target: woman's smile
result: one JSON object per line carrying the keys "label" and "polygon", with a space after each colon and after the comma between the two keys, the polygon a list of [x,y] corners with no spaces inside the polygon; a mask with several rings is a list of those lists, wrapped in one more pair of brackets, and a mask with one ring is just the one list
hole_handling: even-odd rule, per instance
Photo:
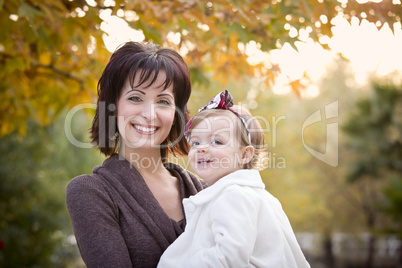
{"label": "woman's smile", "polygon": [[146,125],[147,126],[143,125],[137,124],[132,124],[133,127],[141,134],[147,135],[151,135],[155,133],[156,133],[159,128],[154,126]]}

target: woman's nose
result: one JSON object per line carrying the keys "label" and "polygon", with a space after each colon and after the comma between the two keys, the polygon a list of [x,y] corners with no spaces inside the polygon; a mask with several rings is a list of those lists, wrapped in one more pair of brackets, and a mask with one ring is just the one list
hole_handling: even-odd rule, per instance
{"label": "woman's nose", "polygon": [[154,120],[156,117],[155,105],[152,103],[145,103],[142,108],[141,110],[141,114],[143,118],[144,118],[148,121]]}

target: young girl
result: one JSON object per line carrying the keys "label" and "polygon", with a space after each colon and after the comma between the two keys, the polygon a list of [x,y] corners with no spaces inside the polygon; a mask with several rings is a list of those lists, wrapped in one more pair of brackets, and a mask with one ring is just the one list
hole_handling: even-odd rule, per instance
{"label": "young girl", "polygon": [[264,145],[264,135],[259,123],[246,111],[237,107],[232,107],[233,100],[228,92],[224,91],[219,94],[206,106],[200,109],[199,113],[187,124],[185,135],[191,146],[188,158],[190,165],[195,173],[211,186],[192,197],[183,200],[187,223],[185,232],[164,252],[157,267],[270,267],[274,268],[285,267],[310,267],[303,254],[286,215],[283,210],[278,200],[266,191],[258,170],[257,169]]}

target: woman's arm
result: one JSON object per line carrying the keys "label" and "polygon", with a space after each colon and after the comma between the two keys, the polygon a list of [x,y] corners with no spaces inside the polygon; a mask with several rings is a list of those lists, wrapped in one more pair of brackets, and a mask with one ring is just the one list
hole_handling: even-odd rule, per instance
{"label": "woman's arm", "polygon": [[129,254],[124,240],[121,234],[120,227],[118,221],[118,210],[110,196],[101,183],[91,176],[85,175],[73,179],[68,185],[66,189],[66,202],[76,238],[81,255],[87,267],[130,267],[132,266]]}

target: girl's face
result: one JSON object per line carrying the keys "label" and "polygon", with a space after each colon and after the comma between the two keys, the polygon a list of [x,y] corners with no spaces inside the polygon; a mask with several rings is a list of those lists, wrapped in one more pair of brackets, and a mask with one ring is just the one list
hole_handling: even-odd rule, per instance
{"label": "girl's face", "polygon": [[[117,103],[117,123],[121,138],[122,146],[130,148],[159,149],[159,145],[167,138],[173,124],[175,113],[175,101],[173,91],[173,84],[164,90],[162,85],[166,78],[165,71],[160,71],[156,80],[149,86],[150,81],[146,81],[140,86],[133,88],[130,85],[129,79],[127,79],[123,87],[121,95]],[[140,74],[137,72],[134,81],[134,85],[138,84]]]}
{"label": "girl's face", "polygon": [[239,120],[236,115],[229,111],[222,110],[222,115],[218,116],[211,116],[204,119],[197,125],[192,128],[190,135],[190,149],[188,157],[189,163],[193,171],[211,186],[213,184],[222,177],[240,169],[244,162],[245,147],[241,145],[238,136],[235,121]]}

